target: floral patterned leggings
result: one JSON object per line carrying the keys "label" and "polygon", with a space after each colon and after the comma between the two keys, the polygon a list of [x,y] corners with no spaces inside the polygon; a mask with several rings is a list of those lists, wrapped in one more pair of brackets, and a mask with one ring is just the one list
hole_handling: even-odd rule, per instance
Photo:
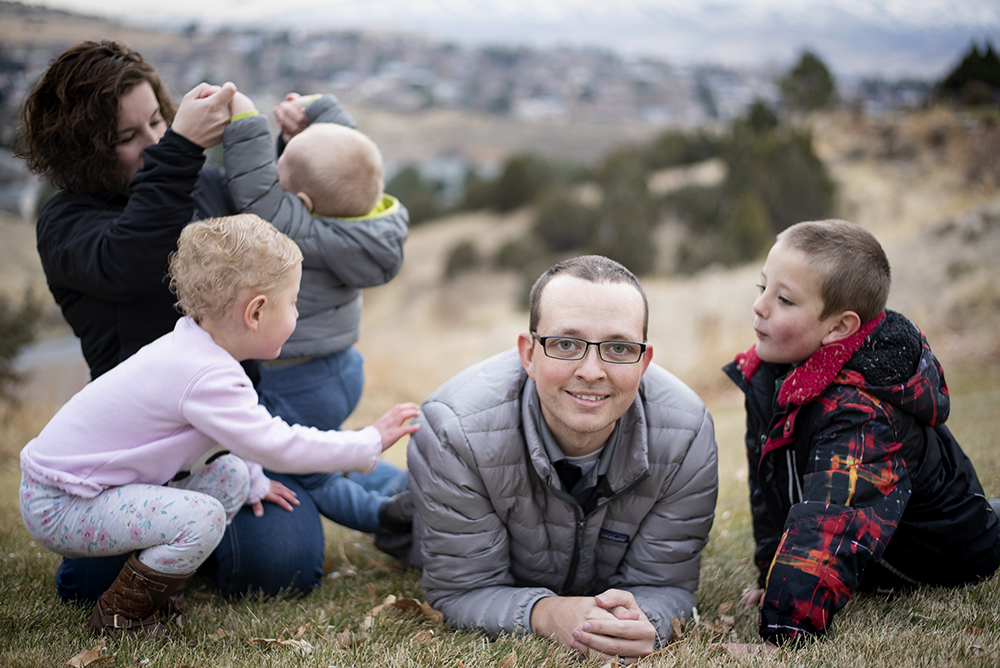
{"label": "floral patterned leggings", "polygon": [[235,455],[223,455],[184,479],[164,485],[132,484],[109,488],[91,498],[80,497],[38,482],[23,474],[20,489],[20,507],[23,520],[31,536],[45,548],[67,557],[111,556],[141,550],[138,559],[155,571],[171,574],[193,573],[221,541],[226,526],[244,503],[249,490],[249,473],[246,463]]}

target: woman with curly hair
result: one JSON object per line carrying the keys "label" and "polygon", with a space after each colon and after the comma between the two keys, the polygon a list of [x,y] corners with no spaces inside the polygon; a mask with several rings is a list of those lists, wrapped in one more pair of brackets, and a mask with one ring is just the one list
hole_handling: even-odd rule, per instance
{"label": "woman with curly hair", "polygon": [[[237,89],[232,83],[216,86],[200,83],[174,105],[154,68],[137,53],[118,41],[77,43],[54,60],[22,104],[16,152],[34,173],[50,180],[59,190],[40,211],[37,223],[37,244],[50,290],[80,342],[93,379],[98,377],[145,345],[171,331],[180,316],[165,279],[168,260],[183,226],[192,221],[236,213],[222,169],[205,165],[204,150],[219,143],[231,117],[230,104]],[[295,481],[273,474],[272,486],[285,502],[280,504],[288,512],[247,507],[236,516],[207,566],[224,593],[310,591],[322,578],[323,536],[318,510]],[[121,570],[124,558],[115,557],[65,559],[56,577],[58,594],[67,600],[95,601]]]}

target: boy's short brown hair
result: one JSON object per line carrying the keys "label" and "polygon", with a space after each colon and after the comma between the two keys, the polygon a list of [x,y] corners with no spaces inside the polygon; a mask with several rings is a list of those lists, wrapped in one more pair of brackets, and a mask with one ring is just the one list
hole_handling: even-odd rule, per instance
{"label": "boy's short brown hair", "polygon": [[301,263],[303,254],[295,242],[266,221],[253,214],[246,213],[191,223],[182,230],[178,243],[178,250],[171,254],[169,261],[170,287],[178,297],[177,308],[200,323],[204,316],[220,317],[247,292],[267,293],[275,289],[292,268]]}
{"label": "boy's short brown hair", "polygon": [[277,162],[282,188],[293,194],[303,192],[312,200],[314,213],[321,216],[346,218],[362,216],[372,211],[382,197],[384,185],[384,169],[380,151],[372,140],[357,130],[334,123],[315,123],[291,138]]}
{"label": "boy's short brown hair", "polygon": [[863,323],[872,319],[884,310],[891,285],[890,265],[881,245],[871,233],[858,225],[844,220],[830,219],[826,220],[801,222],[786,229],[778,235],[777,240],[806,254],[824,275],[821,288],[821,297],[825,306],[820,319],[849,310],[857,313]]}

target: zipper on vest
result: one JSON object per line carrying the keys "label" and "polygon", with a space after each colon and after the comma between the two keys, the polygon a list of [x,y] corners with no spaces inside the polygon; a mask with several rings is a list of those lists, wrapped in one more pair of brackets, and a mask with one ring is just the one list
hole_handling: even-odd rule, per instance
{"label": "zipper on vest", "polygon": [[583,547],[583,542],[586,525],[586,518],[582,516],[582,510],[578,506],[574,509],[577,516],[575,524],[575,534],[570,566],[562,588],[562,592],[571,592],[571,590],[579,564]]}

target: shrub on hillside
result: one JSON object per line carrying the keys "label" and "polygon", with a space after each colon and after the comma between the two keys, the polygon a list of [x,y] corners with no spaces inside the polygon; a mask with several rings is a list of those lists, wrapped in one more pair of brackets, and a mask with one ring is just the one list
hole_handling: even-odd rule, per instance
{"label": "shrub on hillside", "polygon": [[835,186],[824,165],[813,149],[811,132],[801,130],[780,128],[766,133],[741,132],[737,126],[726,152],[728,172],[722,188],[727,208],[735,209],[740,198],[749,192],[755,193],[763,205],[773,225],[774,235],[798,221],[826,218],[832,213],[835,197]]}
{"label": "shrub on hillside", "polygon": [[8,298],[0,293],[0,410],[19,404],[15,390],[22,380],[22,376],[14,369],[14,361],[21,349],[33,340],[42,314],[42,304],[31,292],[27,292],[18,306]]}
{"label": "shrub on hillside", "polygon": [[774,237],[773,224],[763,203],[756,192],[748,191],[738,197],[733,211],[723,226],[721,235],[722,239],[719,257],[724,264],[734,265],[757,259],[764,255],[773,243]]}
{"label": "shrub on hillside", "polygon": [[703,131],[693,134],[682,132],[678,130],[668,130],[660,135],[642,150],[642,156],[646,169],[650,171],[672,167],[697,163],[711,158],[718,157],[721,149],[721,140],[709,135]]}
{"label": "shrub on hillside", "polygon": [[423,178],[418,168],[413,165],[407,165],[398,172],[386,183],[385,192],[396,197],[408,209],[411,225],[416,225],[439,216],[443,213],[443,209],[438,203],[441,188],[441,184],[428,181]]}
{"label": "shrub on hillside", "polygon": [[519,154],[508,160],[501,175],[495,184],[492,202],[493,208],[500,212],[508,212],[530,203],[553,182],[552,172],[543,160],[530,154]]}
{"label": "shrub on hillside", "polygon": [[620,188],[612,192],[606,194],[598,215],[594,240],[590,248],[593,253],[603,255],[621,263],[637,275],[647,274],[652,270],[656,260],[657,249],[652,233],[656,220],[656,209],[647,193],[645,198],[637,192],[624,188]]}
{"label": "shrub on hillside", "polygon": [[836,98],[836,86],[832,75],[824,62],[814,52],[807,50],[802,53],[798,62],[785,75],[779,82],[783,106],[788,109],[798,111],[811,111],[827,107],[833,104]]}
{"label": "shrub on hillside", "polygon": [[544,195],[539,203],[532,231],[548,251],[559,253],[586,248],[593,240],[595,225],[595,212],[563,188]]}
{"label": "shrub on hillside", "polygon": [[478,250],[472,241],[468,240],[464,240],[453,246],[449,252],[447,257],[445,269],[445,279],[451,279],[461,274],[478,268],[481,263],[481,258]]}
{"label": "shrub on hillside", "polygon": [[493,258],[493,264],[496,269],[520,271],[530,264],[545,256],[547,252],[540,240],[533,235],[530,234],[509,239],[498,248]]}

